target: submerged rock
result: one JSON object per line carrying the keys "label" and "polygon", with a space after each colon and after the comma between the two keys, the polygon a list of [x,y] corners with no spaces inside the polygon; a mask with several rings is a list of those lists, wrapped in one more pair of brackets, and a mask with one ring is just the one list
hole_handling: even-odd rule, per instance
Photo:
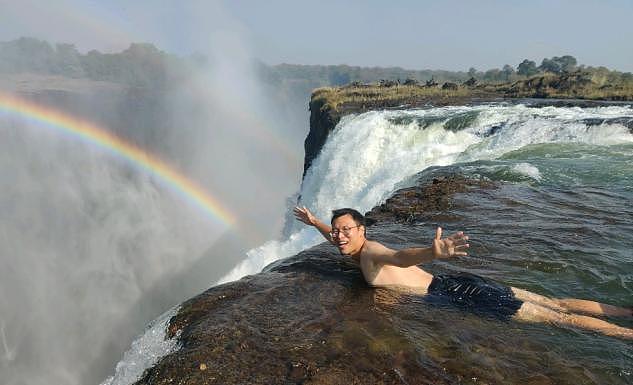
{"label": "submerged rock", "polygon": [[[347,257],[339,255],[334,246],[324,243],[290,258],[273,263],[262,272],[237,281],[212,288],[181,305],[180,312],[169,321],[168,336],[178,339],[180,349],[164,357],[144,374],[137,384],[485,384],[534,384],[629,383],[620,373],[621,361],[595,361],[596,352],[609,351],[627,358],[629,347],[611,338],[557,328],[544,324],[532,324],[501,320],[461,309],[435,298],[399,290],[367,287],[356,265]],[[526,241],[524,233],[549,234],[550,227],[539,231],[540,212],[533,212],[523,203],[526,196],[538,197],[541,191],[532,188],[468,178],[439,169],[421,173],[415,186],[397,191],[388,201],[366,215],[377,223],[367,228],[369,237],[395,248],[427,245],[437,225],[442,225],[446,231],[465,230],[473,237],[470,255],[450,262],[439,260],[425,265],[424,269],[434,274],[462,271],[485,276],[503,283],[524,282],[526,274],[541,278],[541,271],[529,272],[522,266],[533,261],[519,258],[537,249],[544,253],[552,247]],[[481,224],[492,214],[505,217],[503,224],[492,231]],[[564,228],[558,238],[565,239]]]}
{"label": "submerged rock", "polygon": [[421,215],[434,212],[446,211],[453,203],[452,197],[455,193],[464,192],[474,188],[489,188],[495,186],[491,181],[469,178],[459,175],[450,175],[433,178],[430,182],[408,188],[401,189],[396,192],[382,204],[374,208],[367,214],[367,218],[371,221],[387,221],[406,222],[410,223],[418,221]]}
{"label": "submerged rock", "polygon": [[[367,286],[358,268],[348,257],[342,256],[330,244],[322,244],[290,258],[273,263],[262,272],[234,282],[215,287],[182,304],[180,312],[169,322],[168,337],[178,337],[182,348],[165,357],[154,367],[146,371],[139,384],[447,384],[457,380],[419,353],[421,344],[394,324],[392,305],[399,301],[389,290],[374,289]],[[368,214],[370,218],[381,220],[371,231],[380,237],[380,228],[387,228],[413,214],[441,209],[450,201],[452,194],[482,184],[462,177],[435,178],[415,188],[399,190],[390,201]],[[438,198],[425,203],[420,201],[434,196]]]}
{"label": "submerged rock", "polygon": [[181,350],[161,359],[159,364],[147,371],[138,384],[386,384],[420,383],[439,384],[452,383],[439,369],[433,372],[418,363],[415,345],[409,341],[392,325],[388,314],[376,298],[375,291],[366,286],[357,268],[346,257],[336,255],[333,247],[321,245],[269,267],[266,271],[235,282],[213,288],[183,304],[180,313],[172,319],[169,331],[172,335],[180,331]]}

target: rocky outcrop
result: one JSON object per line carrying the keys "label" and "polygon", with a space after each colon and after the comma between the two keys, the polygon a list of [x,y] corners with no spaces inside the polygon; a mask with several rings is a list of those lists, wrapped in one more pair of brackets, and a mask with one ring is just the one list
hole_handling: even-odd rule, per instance
{"label": "rocky outcrop", "polygon": [[372,209],[366,216],[371,222],[377,222],[394,221],[400,223],[412,223],[420,220],[420,217],[429,212],[445,211],[451,207],[452,202],[452,198],[455,193],[465,192],[474,188],[491,188],[495,186],[492,182],[485,180],[467,178],[460,175],[450,175],[437,178],[433,178],[431,181],[408,188],[401,189],[396,192],[382,204]]}
{"label": "rocky outcrop", "polygon": [[363,282],[357,268],[340,256],[333,255],[331,247],[316,247],[256,275],[212,289],[184,304],[182,310],[171,322],[171,334],[180,329],[182,349],[162,359],[137,384],[402,384],[402,376],[412,383],[450,383],[442,373],[434,373],[416,363],[414,345],[409,342],[391,325],[387,316],[377,308],[372,292]]}
{"label": "rocky outcrop", "polygon": [[580,71],[575,73],[564,73],[558,76],[548,75],[537,76],[526,80],[516,82],[505,89],[505,93],[510,97],[532,97],[539,98],[558,97],[566,95],[573,98],[583,98],[588,94],[587,89],[592,87],[592,80]]}
{"label": "rocky outcrop", "polygon": [[304,142],[304,150],[305,152],[303,176],[307,171],[325,143],[329,134],[340,121],[341,114],[329,107],[323,99],[312,99],[309,104],[310,116],[310,130]]}
{"label": "rocky outcrop", "polygon": [[473,76],[466,81],[462,84],[469,87],[473,87],[477,85],[478,82],[477,81]]}
{"label": "rocky outcrop", "polygon": [[[446,373],[442,368],[420,358],[420,345],[414,336],[404,333],[391,319],[400,312],[392,306],[397,300],[392,292],[373,289],[367,286],[358,268],[348,257],[340,256],[332,246],[323,244],[269,266],[261,273],[210,289],[183,304],[178,314],[170,320],[169,337],[178,335],[182,347],[145,372],[137,384],[406,384],[450,384],[458,382],[458,378]],[[401,190],[394,199],[367,215],[380,221],[372,227],[372,235],[380,237],[382,231],[405,217],[439,209],[450,201],[453,193],[478,186],[477,181],[464,185],[464,177],[446,177],[424,182],[414,190]],[[423,208],[415,192],[419,189],[425,197],[440,194]],[[405,236],[416,236],[419,229],[413,227],[399,231]],[[413,214],[402,200],[410,200],[417,210]]]}
{"label": "rocky outcrop", "polygon": [[617,118],[604,119],[600,118],[588,118],[581,121],[588,126],[597,126],[605,124],[612,125],[616,124],[624,126],[628,128],[631,133],[633,133],[633,118],[625,117],[621,117]]}

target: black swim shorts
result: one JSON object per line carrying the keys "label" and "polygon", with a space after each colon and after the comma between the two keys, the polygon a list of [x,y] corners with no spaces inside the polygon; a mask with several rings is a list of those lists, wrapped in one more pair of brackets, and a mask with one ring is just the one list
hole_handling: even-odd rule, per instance
{"label": "black swim shorts", "polygon": [[508,319],[512,317],[524,303],[516,298],[509,287],[484,278],[476,275],[465,273],[458,274],[444,275],[441,274],[434,277],[428,289],[428,294],[433,300],[433,297],[446,299],[451,303],[467,309],[474,312],[493,316],[497,318]]}

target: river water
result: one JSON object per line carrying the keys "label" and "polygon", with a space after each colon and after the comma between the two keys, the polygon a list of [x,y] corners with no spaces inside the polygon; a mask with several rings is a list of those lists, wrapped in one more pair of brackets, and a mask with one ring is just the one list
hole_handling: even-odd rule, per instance
{"label": "river water", "polygon": [[[633,110],[630,106],[578,107],[532,107],[528,105],[483,105],[407,111],[372,112],[344,118],[331,135],[303,182],[300,203],[309,207],[320,217],[326,219],[331,208],[354,207],[366,212],[391,195],[395,189],[413,184],[416,179],[451,173],[486,179],[499,183],[500,188],[460,194],[453,211],[431,214],[411,228],[404,225],[391,229],[380,227],[369,234],[395,248],[427,241],[432,236],[434,226],[441,225],[449,230],[464,230],[471,236],[470,256],[423,266],[431,272],[467,271],[548,296],[584,298],[624,306],[633,306],[633,127]],[[412,297],[392,313],[392,319],[425,356],[468,382],[561,383],[633,383],[633,348],[630,343],[581,331],[559,329],[548,325],[507,324],[486,320],[451,309],[430,309]],[[288,241],[273,242],[253,251],[241,267],[251,273],[275,259],[322,240],[315,232],[296,223],[287,228]],[[631,320],[612,320],[623,326],[633,327]]]}
{"label": "river water", "polygon": [[[493,181],[497,187],[456,194],[454,203],[447,211],[427,213],[412,224],[378,225],[369,229],[369,235],[395,248],[427,244],[437,224],[449,231],[464,230],[471,236],[470,256],[432,263],[422,267],[431,272],[467,271],[547,296],[584,298],[629,307],[633,305],[633,166],[633,108],[625,105],[584,108],[498,104],[399,111],[379,111],[345,117],[337,126],[303,180],[298,201],[326,220],[331,209],[351,206],[367,212],[399,189],[439,175],[456,174]],[[579,330],[558,328],[551,325],[497,321],[452,308],[433,305],[416,296],[394,295],[380,288],[372,296],[372,303],[387,312],[394,329],[415,346],[419,365],[444,371],[464,383],[626,384],[633,383],[633,347],[630,342]],[[258,272],[268,264],[322,242],[315,230],[289,219],[284,236],[250,251],[247,258],[219,282],[231,281]],[[612,319],[622,326],[633,327],[633,320]]]}

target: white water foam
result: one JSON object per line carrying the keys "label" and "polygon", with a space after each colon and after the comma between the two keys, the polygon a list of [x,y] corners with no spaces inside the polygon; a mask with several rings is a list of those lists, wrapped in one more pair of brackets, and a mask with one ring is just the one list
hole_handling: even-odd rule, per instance
{"label": "white water foam", "polygon": [[583,143],[597,145],[610,145],[633,142],[633,136],[627,128],[619,124],[586,125],[583,120],[589,119],[609,119],[619,117],[632,117],[633,111],[632,107],[606,107],[586,109],[550,107],[535,108],[519,105],[510,107],[501,106],[482,108],[482,106],[472,107],[480,110],[476,125],[469,129],[477,132],[483,133],[491,127],[502,127],[497,133],[486,138],[470,148],[457,159],[461,162],[488,159],[496,159],[504,154],[531,144],[546,143]]}
{"label": "white water foam", "polygon": [[133,342],[129,350],[125,352],[123,359],[117,364],[114,376],[108,378],[100,385],[126,385],[131,384],[139,380],[144,371],[154,365],[161,358],[177,350],[179,334],[168,340],[166,332],[169,321],[178,311],[180,307],[174,307],[150,323],[144,333]]}
{"label": "white water foam", "polygon": [[[598,145],[609,145],[621,143],[633,143],[633,136],[627,128],[619,124],[586,125],[583,119],[608,119],[620,117],[633,117],[633,108],[626,106],[587,108],[552,107],[534,108],[522,105],[508,106],[483,105],[470,107],[448,107],[419,110],[371,112],[344,117],[331,134],[306,175],[302,185],[299,204],[308,206],[317,217],[327,220],[332,209],[351,206],[362,212],[368,211],[393,193],[401,181],[428,167],[449,165],[453,163],[498,158],[504,154],[531,144],[577,142]],[[270,241],[248,252],[247,258],[217,283],[229,282],[260,271],[268,264],[291,255],[324,241],[316,231],[294,220],[286,239]],[[463,129],[455,132],[445,129],[448,119],[465,114],[477,115]],[[528,163],[514,165],[514,171],[537,180],[541,178],[538,168]],[[408,123],[397,123],[395,119],[405,117],[401,121]],[[428,123],[421,126],[419,120]]]}
{"label": "white water foam", "polygon": [[[458,162],[497,158],[508,152],[530,144],[545,143],[579,142],[598,145],[633,143],[633,136],[626,127],[617,124],[596,126],[587,126],[580,120],[590,118],[633,117],[633,109],[629,107],[606,107],[590,109],[548,107],[538,109],[520,105],[512,106],[446,107],[426,110],[372,112],[343,118],[332,133],[304,178],[298,204],[308,206],[319,218],[328,219],[331,210],[340,207],[355,207],[362,212],[371,209],[393,193],[401,181],[428,167],[448,165]],[[153,365],[163,356],[178,348],[177,339],[165,340],[166,324],[176,311],[176,308],[156,320],[142,336],[134,342],[117,367],[115,375],[101,385],[118,385],[129,384],[137,380],[145,369]],[[280,259],[291,256],[322,241],[321,235],[295,220],[289,227],[289,235],[281,240],[273,240],[247,252],[247,258],[217,283],[229,282],[260,271],[268,264]],[[476,117],[463,129],[455,132],[444,128],[450,117],[466,113],[476,113]],[[541,177],[538,168],[528,163],[521,163],[514,166],[515,171],[537,180]],[[395,118],[410,117],[428,120],[423,129],[416,119],[402,120],[409,123],[397,123]],[[494,134],[490,134],[492,127],[501,127]]]}
{"label": "white water foam", "polygon": [[538,168],[535,166],[528,163],[521,163],[514,165],[513,170],[515,172],[528,177],[537,181],[541,181],[542,177]]}
{"label": "white water foam", "polygon": [[[331,210],[340,207],[355,207],[362,212],[371,209],[376,203],[388,197],[394,186],[406,176],[433,165],[449,165],[471,144],[477,142],[477,136],[465,131],[455,133],[444,129],[441,122],[434,123],[422,131],[415,122],[405,125],[395,125],[389,120],[403,113],[370,112],[362,115],[344,117],[333,132],[304,178],[301,194],[301,201],[308,205],[313,213],[320,218],[328,218]],[[246,253],[249,257],[218,282],[228,282],[259,271],[272,262],[295,254],[322,241],[320,234],[298,223],[292,225],[289,237],[282,241],[271,241]],[[417,113],[424,114],[424,110]]]}

